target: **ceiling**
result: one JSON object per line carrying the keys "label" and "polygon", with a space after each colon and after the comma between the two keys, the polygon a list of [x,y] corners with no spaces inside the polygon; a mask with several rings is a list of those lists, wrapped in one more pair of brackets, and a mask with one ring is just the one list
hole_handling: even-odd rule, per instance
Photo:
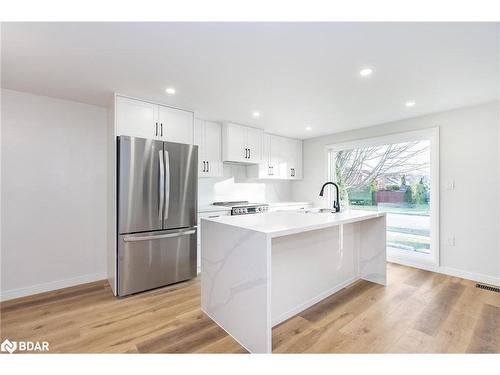
{"label": "ceiling", "polygon": [[[260,127],[272,133],[302,138],[308,138],[421,115],[497,99],[499,79],[497,27],[496,23],[3,23],[2,28],[2,87],[103,106],[107,105],[113,91],[194,110],[198,117],[219,121],[226,120]],[[370,77],[361,77],[358,72],[367,66],[374,70]],[[176,89],[176,95],[167,95],[164,90],[170,86]],[[404,104],[411,99],[417,103],[409,109]],[[252,116],[254,111],[260,111],[259,119]]]}

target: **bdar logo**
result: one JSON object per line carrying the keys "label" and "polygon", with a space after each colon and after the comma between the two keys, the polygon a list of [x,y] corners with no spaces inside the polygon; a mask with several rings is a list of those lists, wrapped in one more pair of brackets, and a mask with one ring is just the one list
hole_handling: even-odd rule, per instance
{"label": "bdar logo", "polygon": [[5,339],[0,346],[0,350],[3,352],[8,352],[12,354],[17,348],[17,342],[15,341],[11,341],[7,339]]}

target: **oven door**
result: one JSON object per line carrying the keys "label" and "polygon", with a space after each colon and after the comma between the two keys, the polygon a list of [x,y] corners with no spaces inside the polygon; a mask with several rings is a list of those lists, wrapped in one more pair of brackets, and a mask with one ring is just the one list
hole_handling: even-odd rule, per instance
{"label": "oven door", "polygon": [[118,240],[118,295],[122,296],[147,290],[190,279],[196,277],[197,227],[126,235],[119,235]]}

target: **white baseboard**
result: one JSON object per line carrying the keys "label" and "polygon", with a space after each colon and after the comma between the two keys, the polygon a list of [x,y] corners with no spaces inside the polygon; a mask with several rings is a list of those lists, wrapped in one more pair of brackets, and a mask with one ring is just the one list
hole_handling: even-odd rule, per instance
{"label": "white baseboard", "polygon": [[444,274],[451,276],[458,277],[478,282],[492,285],[496,286],[500,286],[500,278],[488,275],[466,271],[450,267],[441,266],[437,266],[430,264],[426,264],[418,263],[400,259],[394,259],[388,256],[387,261],[415,268],[423,269],[429,271]]}
{"label": "white baseboard", "polygon": [[55,290],[100,280],[107,279],[107,275],[106,272],[84,275],[72,278],[54,281],[23,288],[1,291],[0,296],[0,301],[4,301],[16,298],[28,296],[36,294]]}

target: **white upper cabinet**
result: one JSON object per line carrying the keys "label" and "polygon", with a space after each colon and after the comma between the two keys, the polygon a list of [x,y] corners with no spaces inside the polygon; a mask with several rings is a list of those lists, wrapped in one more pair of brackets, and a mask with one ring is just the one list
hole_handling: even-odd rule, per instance
{"label": "white upper cabinet", "polygon": [[117,95],[116,98],[116,131],[117,135],[125,135],[172,142],[192,144],[194,140],[194,113],[189,111],[182,110]]}
{"label": "white upper cabinet", "polygon": [[157,139],[159,129],[158,128],[158,113],[157,106],[150,103],[124,97],[117,96],[116,101],[116,113],[117,135],[125,135],[144,138]]}
{"label": "white upper cabinet", "polygon": [[222,177],[223,168],[222,161],[222,125],[215,122],[201,120],[197,119],[195,122],[194,139],[195,144],[199,146],[198,151],[198,177]]}
{"label": "white upper cabinet", "polygon": [[248,156],[248,160],[253,163],[260,163],[262,160],[262,152],[263,130],[249,127],[247,129],[247,138]]}
{"label": "white upper cabinet", "polygon": [[256,164],[262,162],[262,153],[263,131],[264,130],[231,123],[223,123],[222,138],[223,161],[251,164]]}
{"label": "white upper cabinet", "polygon": [[160,105],[158,108],[158,121],[160,128],[160,139],[165,141],[172,142],[191,144],[193,143],[194,129],[194,113],[192,112],[186,111]]}
{"label": "white upper cabinet", "polygon": [[281,157],[280,153],[281,147],[281,137],[265,133],[263,135],[262,160],[260,164],[247,167],[247,175],[252,178],[278,179],[283,178],[280,171],[280,163]]}
{"label": "white upper cabinet", "polygon": [[197,119],[195,122],[195,132],[194,134],[195,144],[199,146],[198,158],[199,162],[199,177],[221,177],[223,173],[222,154],[221,148],[222,146],[222,129],[221,124],[213,122]]}
{"label": "white upper cabinet", "polygon": [[302,179],[302,141],[264,133],[263,138],[263,154],[262,161],[259,165],[247,167],[247,174],[250,178],[273,179]]}
{"label": "white upper cabinet", "polygon": [[285,173],[285,178],[290,179],[302,179],[302,141],[295,139],[283,138],[282,157],[284,161]]}

